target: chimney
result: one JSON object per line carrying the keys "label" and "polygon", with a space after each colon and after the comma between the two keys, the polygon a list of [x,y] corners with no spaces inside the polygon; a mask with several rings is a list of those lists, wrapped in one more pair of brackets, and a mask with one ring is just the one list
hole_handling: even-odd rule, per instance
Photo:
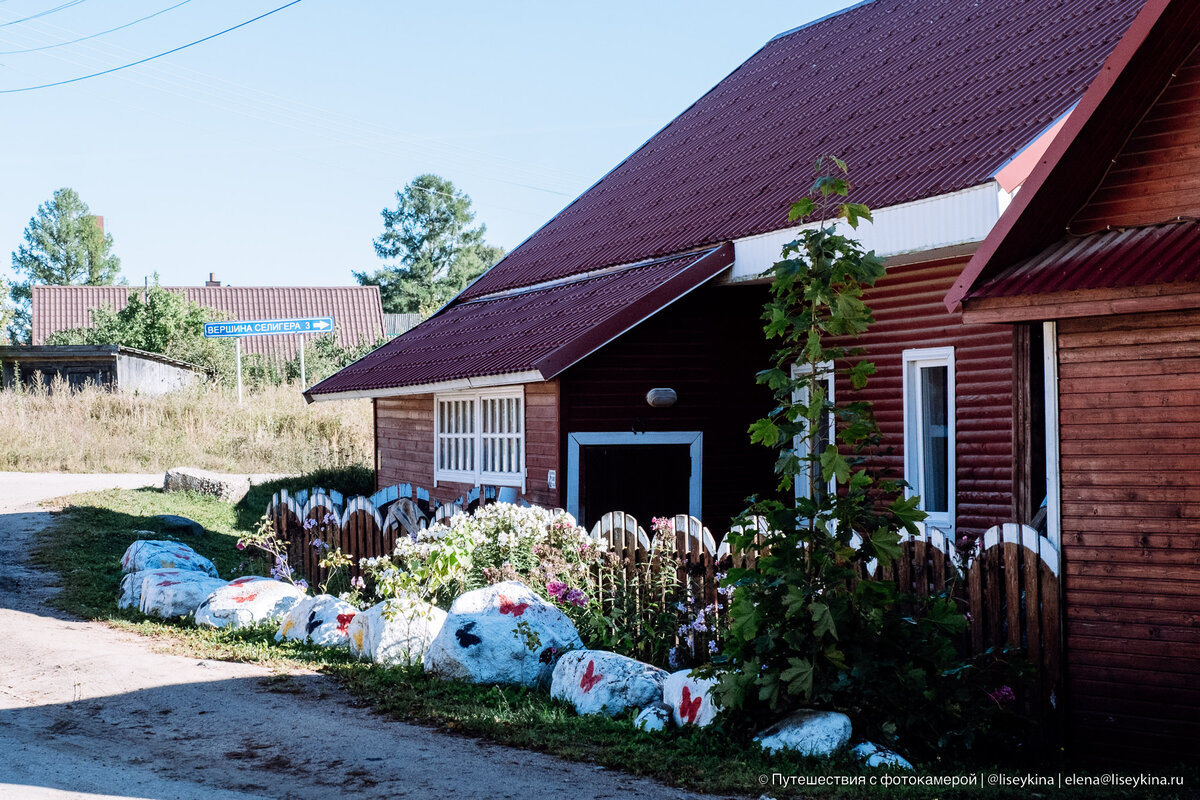
{"label": "chimney", "polygon": [[93,217],[101,233],[105,233],[104,218],[102,215],[93,216]]}
{"label": "chimney", "polygon": [[214,280],[214,273],[210,272],[209,277],[205,284],[206,287],[220,287],[222,282]]}

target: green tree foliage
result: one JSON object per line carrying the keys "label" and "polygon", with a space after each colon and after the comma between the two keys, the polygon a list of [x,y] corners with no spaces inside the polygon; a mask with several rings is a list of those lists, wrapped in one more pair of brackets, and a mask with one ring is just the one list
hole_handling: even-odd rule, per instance
{"label": "green tree foliage", "polygon": [[72,188],[61,188],[55,192],[52,199],[40,205],[24,231],[24,243],[12,255],[12,266],[19,279],[9,292],[16,305],[15,317],[10,327],[13,338],[28,342],[30,334],[30,306],[33,285],[104,285],[114,283],[119,276],[120,260],[112,254],[113,236],[101,230],[96,218]]}
{"label": "green tree foliage", "polygon": [[[813,197],[794,204],[789,215],[793,221],[815,215],[822,222],[783,247],[783,258],[771,267],[772,294],[764,313],[766,336],[781,341],[772,367],[758,376],[775,391],[777,404],[771,415],[751,425],[751,440],[779,450],[780,489],[789,493],[797,480],[805,488],[794,501],[760,500],[746,513],[768,521],[768,548],[753,568],[729,570],[731,627],[722,657],[725,667],[718,690],[725,707],[744,711],[743,718],[761,724],[801,707],[835,708],[850,715],[859,733],[920,757],[970,745],[974,737],[990,731],[997,704],[989,700],[988,689],[995,689],[997,658],[963,662],[956,648],[967,625],[963,612],[949,594],[925,598],[901,597],[894,582],[871,579],[866,565],[873,560],[888,568],[901,553],[900,534],[925,517],[915,497],[904,498],[902,483],[874,475],[867,459],[881,439],[868,402],[831,402],[820,369],[829,363],[858,391],[875,369],[856,349],[831,346],[829,338],[854,339],[874,320],[861,296],[885,273],[881,259],[838,231],[833,221],[843,219],[852,227],[872,217],[867,207],[845,201],[849,191],[844,163],[835,158],[836,174],[820,176],[812,187]],[[734,549],[753,546],[753,525],[746,524],[746,534],[730,533]],[[826,443],[829,419],[835,420],[836,437]]]}
{"label": "green tree foliage", "polygon": [[448,180],[432,174],[425,174],[417,177],[396,195],[397,208],[383,210],[384,232],[374,242],[377,254],[389,264],[373,273],[355,272],[354,276],[361,285],[380,285],[384,313],[420,313],[427,316],[449,301],[469,283],[502,258],[504,249],[485,243],[486,225],[471,227],[475,219],[470,199]]}
{"label": "green tree foliage", "polygon": [[[372,342],[365,340],[356,345],[344,346],[339,343],[336,331],[307,338],[305,345],[305,368],[307,385],[311,386],[366,355],[389,340],[386,336]],[[289,381],[298,381],[300,377],[299,353],[285,363],[281,377]]]}
{"label": "green tree foliage", "polygon": [[202,366],[224,381],[234,381],[234,341],[226,338],[204,338],[203,323],[229,318],[229,314],[189,302],[183,294],[164,289],[156,283],[143,294],[142,290],[131,290],[128,304],[118,312],[106,307],[91,310],[93,327],[60,331],[47,338],[47,344],[116,344],[156,353]]}

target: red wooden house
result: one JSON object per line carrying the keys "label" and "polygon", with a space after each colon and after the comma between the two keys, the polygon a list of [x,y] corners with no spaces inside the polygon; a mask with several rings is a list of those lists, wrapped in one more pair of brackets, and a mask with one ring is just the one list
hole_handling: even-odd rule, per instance
{"label": "red wooden house", "polygon": [[766,292],[760,276],[795,233],[786,211],[811,185],[816,156],[833,153],[849,161],[856,199],[875,209],[875,224],[859,229],[862,241],[888,260],[888,275],[868,297],[878,321],[863,343],[879,369],[867,393],[892,448],[889,464],[921,493],[934,525],[971,532],[1032,515],[1045,492],[1027,407],[1013,393],[1014,377],[1030,359],[1029,337],[1007,326],[963,324],[959,311],[947,311],[941,300],[1141,7],[1143,0],[1014,0],[1005,4],[955,0],[873,0],[776,37],[530,237],[431,319],[310,390],[308,399],[375,398],[377,482],[433,486],[448,499],[479,483],[514,486],[535,503],[566,507],[586,521],[617,507],[644,518],[688,510],[717,531],[743,507],[745,496],[773,488],[772,454],[748,443],[747,426],[769,408],[770,396],[753,381],[770,357],[758,317]]}
{"label": "red wooden house", "polygon": [[1067,703],[1070,739],[1076,751],[1104,757],[1146,760],[1193,758],[1200,731],[1200,372],[1200,6],[1191,0],[1149,0],[1016,200],[976,254],[948,296],[946,306],[963,309],[966,323],[1005,323],[1011,330],[1045,331],[1045,378],[1025,383],[1024,391],[1047,408],[1052,525],[1061,526]]}

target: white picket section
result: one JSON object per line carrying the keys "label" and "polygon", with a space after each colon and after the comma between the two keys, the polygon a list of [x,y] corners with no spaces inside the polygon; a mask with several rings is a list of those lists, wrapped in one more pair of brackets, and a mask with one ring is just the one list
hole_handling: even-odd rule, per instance
{"label": "white picket section", "polygon": [[357,496],[350,499],[350,500],[345,506],[340,519],[340,526],[345,529],[352,515],[360,511],[369,513],[372,517],[378,530],[383,531],[384,529],[383,520],[374,503],[368,497]]}
{"label": "white picket section", "polygon": [[1007,523],[987,529],[980,545],[968,559],[967,568],[971,566],[978,557],[988,550],[1002,543],[1019,544],[1038,555],[1041,561],[1045,563],[1055,577],[1060,576],[1061,557],[1059,549],[1047,538],[1031,527],[1014,523]]}
{"label": "white picket section", "polygon": [[715,554],[717,548],[716,543],[711,533],[700,520],[695,517],[685,514],[680,514],[673,518],[675,532],[685,532],[688,552],[699,552],[711,554]]}
{"label": "white picket section", "polygon": [[638,545],[648,553],[651,549],[651,542],[646,532],[633,516],[620,511],[613,511],[605,514],[591,529],[590,536],[593,540],[606,542],[611,549],[623,545],[627,534],[633,536]]}

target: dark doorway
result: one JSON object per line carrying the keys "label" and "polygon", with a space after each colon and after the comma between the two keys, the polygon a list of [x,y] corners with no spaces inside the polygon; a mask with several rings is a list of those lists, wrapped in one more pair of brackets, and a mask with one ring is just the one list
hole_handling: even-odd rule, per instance
{"label": "dark doorway", "polygon": [[634,516],[649,533],[651,519],[688,512],[691,463],[690,445],[594,445],[581,447],[580,472],[580,524],[590,528],[601,516],[611,511],[623,511]]}

